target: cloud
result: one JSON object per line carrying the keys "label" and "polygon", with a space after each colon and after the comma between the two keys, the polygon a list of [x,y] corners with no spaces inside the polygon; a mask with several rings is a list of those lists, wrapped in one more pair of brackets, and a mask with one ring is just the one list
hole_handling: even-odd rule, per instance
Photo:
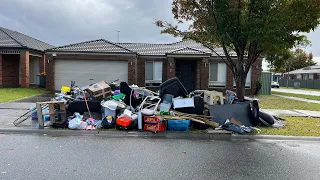
{"label": "cloud", "polygon": [[0,26],[15,30],[33,37],[55,45],[63,45],[83,41],[104,38],[111,41],[117,41],[117,34],[116,30],[120,30],[120,40],[123,42],[159,42],[164,43],[178,40],[169,35],[160,34],[160,28],[156,27],[154,23],[154,19],[164,19],[172,22],[173,18],[171,11],[171,0],[152,1],[148,0],[65,0],[52,0],[48,1],[38,0],[1,0],[1,6],[4,7],[0,12]]}
{"label": "cloud", "polygon": [[[1,0],[0,22],[0,26],[23,33],[56,46],[69,44],[83,41],[103,38],[115,42],[117,41],[117,34],[116,30],[120,30],[120,42],[138,42],[161,43],[167,43],[181,40],[166,34],[160,34],[161,29],[155,26],[154,19],[161,19],[170,22],[174,22],[171,10],[171,4],[172,0]],[[313,52],[314,56],[320,56],[320,30],[319,27],[316,31],[307,35],[312,42],[312,47],[308,48],[309,51]],[[188,26],[183,24],[182,29]]]}

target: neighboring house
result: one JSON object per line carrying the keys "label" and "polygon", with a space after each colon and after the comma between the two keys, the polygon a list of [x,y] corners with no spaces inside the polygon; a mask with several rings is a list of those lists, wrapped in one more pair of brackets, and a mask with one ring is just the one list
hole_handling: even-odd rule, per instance
{"label": "neighboring house", "polygon": [[[233,90],[235,86],[232,73],[223,61],[218,55],[225,56],[221,48],[209,49],[201,44],[190,40],[167,44],[129,43],[115,43],[102,39],[84,42],[53,48],[46,51],[47,90],[60,90],[62,85],[70,85],[70,81],[74,81],[78,86],[82,86],[103,80],[112,81],[117,79],[133,84],[151,89],[157,89],[160,84],[166,80],[176,76],[180,79],[188,91],[199,89],[206,89],[224,91],[227,89]],[[252,94],[255,90],[256,84],[260,77],[262,58],[255,62],[250,71],[247,78],[246,88],[246,94]],[[236,58],[234,53],[230,54]]]}
{"label": "neighboring house", "polygon": [[279,82],[280,78],[281,80],[283,76],[283,73],[272,73],[272,81]]}
{"label": "neighboring house", "polygon": [[320,78],[320,65],[316,65],[318,66],[311,66],[307,67],[292,71],[283,74],[286,78],[289,74],[290,79],[295,79],[312,80],[319,80]]}
{"label": "neighboring house", "polygon": [[45,70],[45,65],[44,61],[45,59],[45,55],[44,50],[55,47],[48,44],[25,35],[18,32],[7,29],[0,27],[0,87],[29,87],[30,84],[39,84],[39,79],[36,75]]}

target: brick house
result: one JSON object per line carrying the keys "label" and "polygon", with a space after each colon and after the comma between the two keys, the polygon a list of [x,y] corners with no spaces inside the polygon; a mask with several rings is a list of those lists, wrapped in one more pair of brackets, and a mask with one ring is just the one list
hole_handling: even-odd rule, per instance
{"label": "brick house", "polygon": [[[197,42],[190,40],[167,44],[129,43],[115,43],[102,39],[90,41],[53,48],[46,51],[46,55],[47,89],[52,90],[59,90],[62,85],[70,85],[70,81],[75,81],[78,86],[82,86],[102,80],[111,81],[118,79],[121,81],[125,81],[131,84],[136,84],[141,87],[146,87],[150,89],[156,89],[161,83],[170,78],[177,76],[185,86],[188,91],[199,89],[206,89],[222,91],[235,88],[232,72],[227,67],[221,58],[216,55],[225,56],[221,48],[209,49]],[[255,83],[260,79],[262,59],[258,59],[253,65],[248,74],[246,85],[246,94],[252,94],[255,90]],[[236,58],[235,54],[230,54]]]}
{"label": "brick house", "polygon": [[55,47],[53,46],[35,39],[15,31],[0,27],[0,87],[29,87],[29,85],[39,85],[39,79],[36,75],[45,70],[45,66],[44,62],[45,58],[45,54],[44,50]]}

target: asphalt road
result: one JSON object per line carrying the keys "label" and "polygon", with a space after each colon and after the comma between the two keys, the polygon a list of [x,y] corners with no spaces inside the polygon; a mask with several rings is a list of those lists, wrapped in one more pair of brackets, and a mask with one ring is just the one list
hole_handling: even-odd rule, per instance
{"label": "asphalt road", "polygon": [[170,180],[223,179],[291,179],[319,179],[320,167],[320,142],[268,141],[204,141],[165,139],[112,138],[88,136],[62,137],[56,137],[45,135],[18,135],[0,134],[0,180],[22,180],[27,179],[38,180],[42,179],[51,180],[68,179],[72,180],[91,179],[97,180],[104,179],[114,179],[118,180],[125,179],[166,179]]}
{"label": "asphalt road", "polygon": [[310,91],[306,90],[294,89],[285,89],[279,88],[281,89],[275,88],[270,89],[275,92],[291,93],[296,94],[310,95],[313,96],[320,96],[320,91]]}

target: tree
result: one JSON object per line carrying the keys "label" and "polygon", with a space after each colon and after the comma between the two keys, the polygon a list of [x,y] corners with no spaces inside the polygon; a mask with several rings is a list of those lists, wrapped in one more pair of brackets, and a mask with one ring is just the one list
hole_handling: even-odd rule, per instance
{"label": "tree", "polygon": [[280,52],[276,54],[273,53],[266,56],[267,61],[272,65],[270,66],[274,72],[280,72],[282,73],[287,72],[298,69],[304,68],[304,67],[316,65],[316,62],[313,61],[313,54],[311,53],[307,54],[304,50],[297,48],[299,49],[297,49],[293,51],[287,50],[283,52]]}
{"label": "tree", "polygon": [[[298,43],[306,39],[300,32],[309,32],[315,29],[319,23],[320,11],[320,4],[319,0],[173,0],[172,7],[172,12],[178,24],[177,25],[160,20],[156,20],[156,25],[162,28],[162,33],[166,33],[197,41],[213,49],[217,46],[222,46],[225,56],[217,55],[221,57],[232,72],[236,82],[237,90],[237,96],[242,99],[244,95],[246,77],[249,70],[253,63],[262,55],[269,52],[277,52],[281,50],[289,49]],[[188,30],[179,30],[178,25],[187,21],[192,22]],[[230,55],[231,50],[237,53],[237,59],[233,60]]]}

